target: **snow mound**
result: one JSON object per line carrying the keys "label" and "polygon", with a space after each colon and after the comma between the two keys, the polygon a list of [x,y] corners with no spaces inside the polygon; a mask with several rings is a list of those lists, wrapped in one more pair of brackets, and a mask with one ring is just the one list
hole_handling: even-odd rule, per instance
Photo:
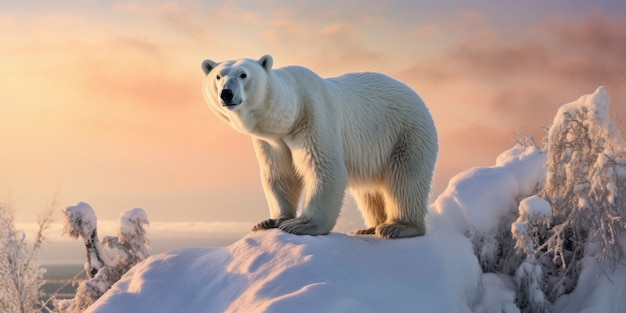
{"label": "snow mound", "polygon": [[497,158],[495,166],[487,167],[478,167],[467,170],[458,174],[451,179],[447,188],[433,203],[433,210],[448,218],[460,233],[465,233],[474,230],[478,230],[483,233],[493,233],[502,217],[506,213],[517,197],[531,193],[537,184],[546,174],[545,164],[546,160],[544,155],[535,147],[516,146],[504,152]]}
{"label": "snow mound", "polygon": [[468,239],[454,232],[431,231],[422,237],[391,240],[384,240],[372,237],[360,237],[334,233],[324,236],[297,236],[275,230],[252,233],[228,247],[183,249],[154,256],[136,266],[130,271],[86,312],[404,312],[419,308],[419,312],[472,312],[471,308],[480,296],[481,272]]}

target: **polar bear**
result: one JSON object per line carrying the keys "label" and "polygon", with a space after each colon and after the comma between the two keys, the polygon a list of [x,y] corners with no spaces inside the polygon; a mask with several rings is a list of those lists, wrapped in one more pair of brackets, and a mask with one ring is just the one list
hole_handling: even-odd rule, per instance
{"label": "polar bear", "polygon": [[[330,233],[339,215],[346,189],[354,196],[368,226],[355,234],[374,234],[382,239],[419,236],[425,234],[425,218],[438,148],[437,134],[433,120],[423,100],[409,86],[382,74],[369,72],[348,74],[333,78],[324,79],[305,67],[294,66],[272,69],[273,59],[269,54],[257,60],[243,59],[218,62],[204,60],[201,65],[204,72],[203,93],[207,104],[218,117],[238,131],[251,136],[260,168],[262,183],[270,211],[270,218],[253,226],[254,231],[277,228],[290,233],[302,235],[320,235]],[[297,208],[302,192],[304,209],[297,217]]]}

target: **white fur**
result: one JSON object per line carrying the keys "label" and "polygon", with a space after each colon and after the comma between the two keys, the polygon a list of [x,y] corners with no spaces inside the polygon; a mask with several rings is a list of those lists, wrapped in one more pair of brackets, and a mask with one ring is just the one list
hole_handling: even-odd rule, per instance
{"label": "white fur", "polygon": [[[368,227],[356,234],[375,234],[384,238],[418,236],[425,232],[424,220],[438,148],[437,135],[431,115],[420,97],[406,85],[385,75],[376,73],[353,73],[334,78],[324,79],[308,69],[296,65],[272,70],[272,56],[265,56],[258,60],[244,59],[219,63],[208,60],[203,62],[205,99],[212,110],[223,120],[239,131],[252,136],[261,171],[261,176],[270,211],[270,218],[255,225],[254,230],[277,227],[290,233],[315,235],[328,233],[336,224],[346,188],[350,189],[360,207]],[[234,95],[228,107],[220,96],[223,89],[231,89]],[[298,200],[304,191],[304,208],[302,214],[296,218]]]}

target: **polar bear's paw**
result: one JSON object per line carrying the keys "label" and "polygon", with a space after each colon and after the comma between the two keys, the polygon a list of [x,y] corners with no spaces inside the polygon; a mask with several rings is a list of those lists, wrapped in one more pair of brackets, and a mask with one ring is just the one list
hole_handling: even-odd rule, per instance
{"label": "polar bear's paw", "polygon": [[280,224],[287,220],[287,219],[283,218],[280,218],[276,219],[267,219],[260,222],[253,226],[252,231],[259,231],[269,229],[278,228]]}
{"label": "polar bear's paw", "polygon": [[376,233],[376,227],[368,227],[370,228],[362,229],[358,230],[353,233],[356,235],[372,235]]}
{"label": "polar bear's paw", "polygon": [[381,238],[387,239],[421,236],[425,234],[425,230],[424,229],[414,225],[405,224],[397,223],[384,223],[376,227],[376,235]]}
{"label": "polar bear's paw", "polygon": [[284,231],[292,234],[301,235],[323,235],[328,233],[330,231],[321,228],[309,218],[305,217],[300,217],[293,219],[287,220],[281,223],[278,228]]}

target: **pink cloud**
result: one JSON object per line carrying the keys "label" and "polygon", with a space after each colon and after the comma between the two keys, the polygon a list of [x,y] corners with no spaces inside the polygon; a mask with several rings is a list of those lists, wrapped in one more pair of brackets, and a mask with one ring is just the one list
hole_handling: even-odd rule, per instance
{"label": "pink cloud", "polygon": [[550,18],[538,22],[520,35],[511,37],[487,27],[469,34],[463,39],[451,45],[441,55],[428,55],[399,72],[398,77],[412,85],[425,98],[433,113],[440,132],[441,153],[437,173],[438,188],[453,174],[470,166],[491,164],[499,153],[511,147],[518,128],[540,139],[546,132],[539,128],[550,126],[551,121],[559,106],[594,90],[600,85],[605,85],[612,98],[611,110],[613,118],[626,117],[626,29],[623,21],[613,19],[595,12],[581,19],[567,18]]}
{"label": "pink cloud", "polygon": [[418,28],[414,29],[412,33],[414,37],[419,38],[423,38],[432,37],[440,34],[441,30],[439,26],[435,24],[428,24],[428,25],[418,27]]}

